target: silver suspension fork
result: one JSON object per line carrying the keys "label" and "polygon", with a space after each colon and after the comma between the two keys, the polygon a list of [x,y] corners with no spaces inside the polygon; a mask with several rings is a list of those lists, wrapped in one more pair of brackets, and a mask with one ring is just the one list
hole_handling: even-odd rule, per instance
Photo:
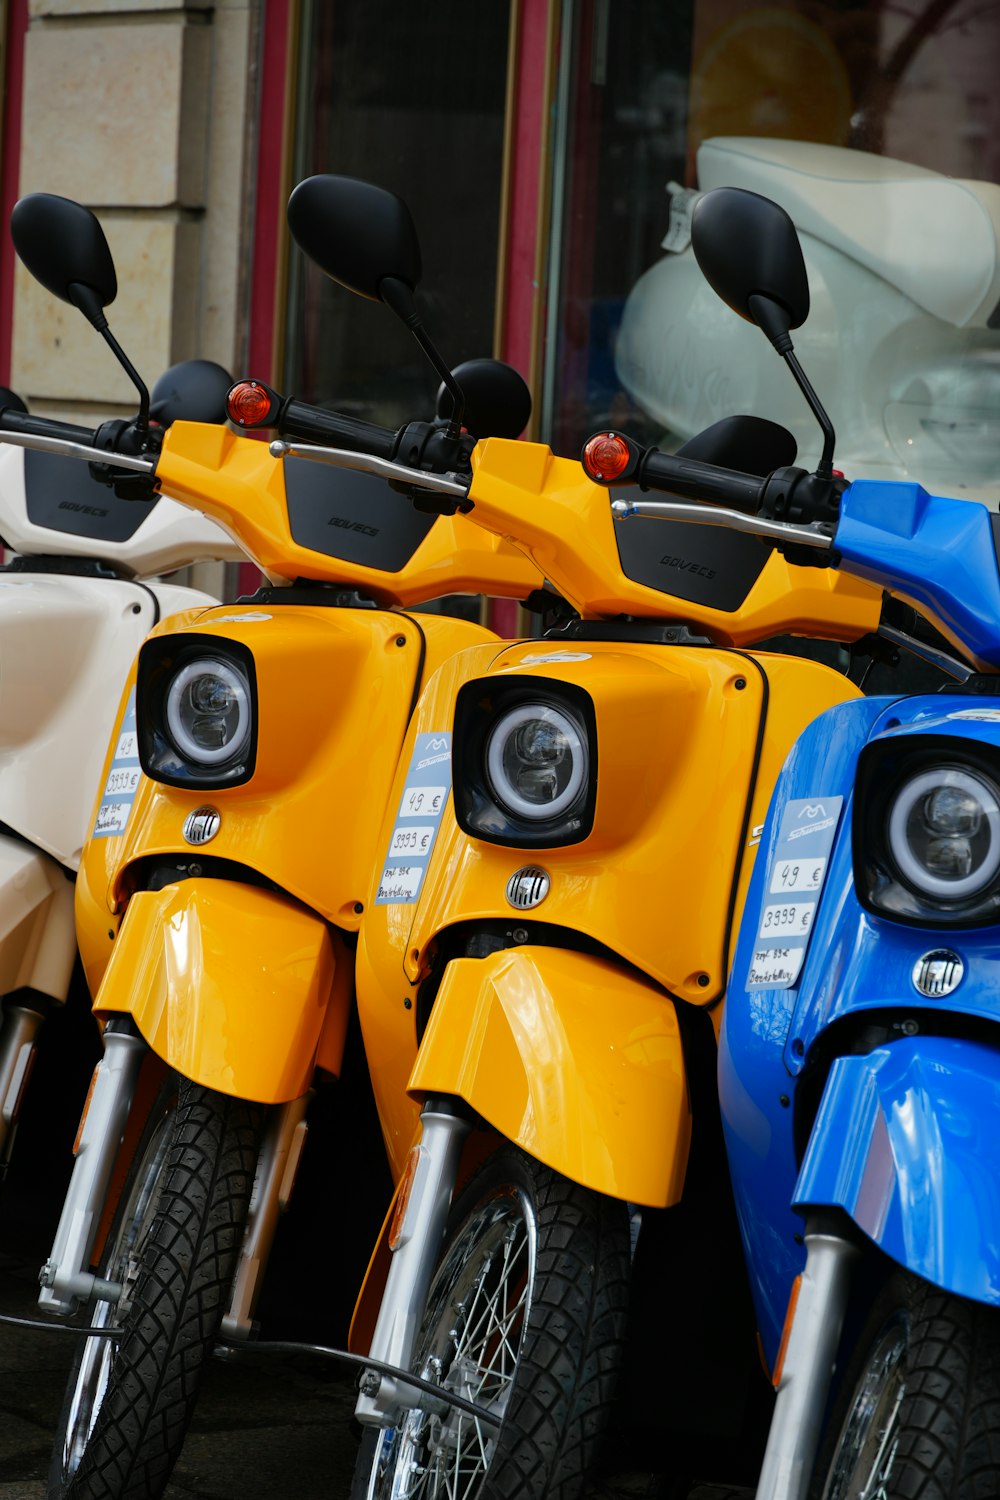
{"label": "silver suspension fork", "polygon": [[72,1314],[80,1300],[94,1297],[115,1300],[121,1289],[94,1276],[87,1269],[107,1190],[134,1097],[142,1058],[149,1049],[129,1018],[110,1020],[104,1032],[104,1055],[97,1068],[86,1117],[77,1148],[75,1162],[50,1257],[41,1270],[39,1304],[44,1311],[61,1315]]}
{"label": "silver suspension fork", "polygon": [[829,1221],[809,1219],[805,1234],[807,1255],[777,1388],[777,1398],[755,1500],[805,1500],[810,1485],[839,1342],[848,1304],[852,1261],[860,1254],[856,1245],[836,1232]]}
{"label": "silver suspension fork", "polygon": [[[422,1133],[412,1183],[390,1267],[369,1354],[372,1358],[408,1370],[443,1237],[463,1146],[471,1124],[457,1101],[429,1099],[421,1112]],[[363,1374],[355,1415],[362,1424],[383,1427],[394,1426],[404,1408],[418,1404],[421,1395],[396,1378],[369,1370]]]}
{"label": "silver suspension fork", "polygon": [[5,1175],[13,1143],[20,1106],[35,1054],[35,1040],[44,1019],[44,1012],[24,1005],[9,1004],[4,1008],[0,1028],[0,1176]]}

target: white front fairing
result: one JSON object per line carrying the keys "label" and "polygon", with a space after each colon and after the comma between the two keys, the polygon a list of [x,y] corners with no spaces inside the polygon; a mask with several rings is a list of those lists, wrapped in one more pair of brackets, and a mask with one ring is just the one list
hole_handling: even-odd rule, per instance
{"label": "white front fairing", "polygon": [[0,572],[0,822],[73,871],[78,865],[124,683],[142,640],[159,618],[183,609],[212,607],[217,601],[200,592],[164,584],[144,585],[127,580],[41,573]]}
{"label": "white front fairing", "polygon": [[[811,305],[808,321],[794,334],[796,351],[837,432],[836,463],[850,477],[916,480],[930,490],[998,504],[996,455],[1000,447],[1000,330],[987,326],[1000,293],[1000,187],[958,182],[926,170],[856,152],[804,143],[731,139],[704,142],[698,156],[700,187],[735,186],[762,193],[783,204],[797,226],[807,268]],[[799,444],[799,460],[809,466],[820,457],[819,431],[789,371],[758,329],[734,315],[705,282],[689,246],[668,253],[639,279],[627,298],[616,349],[616,367],[625,390],[667,430],[670,447],[735,411],[764,416],[789,428]]]}
{"label": "white front fairing", "polygon": [[77,459],[30,451],[0,442],[0,542],[10,550],[28,556],[59,556],[97,558],[112,562],[119,569],[145,578],[205,560],[245,560],[245,555],[234,540],[209,518],[164,496],[152,502],[120,500],[110,488],[91,478],[87,464]]}

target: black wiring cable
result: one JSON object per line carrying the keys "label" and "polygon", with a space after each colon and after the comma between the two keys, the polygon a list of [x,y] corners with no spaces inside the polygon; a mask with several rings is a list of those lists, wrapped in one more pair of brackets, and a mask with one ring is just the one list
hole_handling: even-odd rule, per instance
{"label": "black wiring cable", "polygon": [[50,1332],[71,1334],[86,1336],[111,1338],[123,1336],[124,1328],[81,1326],[19,1317],[11,1315],[0,1315],[0,1323],[25,1328]]}
{"label": "black wiring cable", "polygon": [[369,1369],[381,1374],[390,1376],[423,1391],[496,1428],[501,1426],[502,1418],[435,1383],[406,1370],[374,1359],[321,1345],[291,1341],[266,1341],[222,1344],[218,1348],[227,1355],[232,1352],[240,1357],[251,1357],[258,1353],[309,1353],[329,1358],[365,1370]]}
{"label": "black wiring cable", "polygon": [[[254,1356],[259,1353],[311,1354],[334,1360],[363,1370],[370,1369],[380,1374],[393,1377],[454,1407],[460,1411],[496,1428],[501,1426],[502,1418],[469,1400],[413,1373],[369,1357],[335,1349],[328,1346],[290,1341],[266,1341],[220,1344],[217,1349],[225,1355],[234,1354],[241,1358]],[[82,1336],[113,1338],[122,1336],[126,1330],[116,1327],[79,1326],[0,1314],[0,1323],[29,1329]]]}

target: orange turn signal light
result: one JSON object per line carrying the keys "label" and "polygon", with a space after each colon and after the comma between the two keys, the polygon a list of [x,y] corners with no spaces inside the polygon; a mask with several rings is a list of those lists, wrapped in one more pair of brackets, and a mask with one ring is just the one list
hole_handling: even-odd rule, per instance
{"label": "orange turn signal light", "polygon": [[226,399],[227,413],[231,421],[237,425],[247,427],[256,427],[265,424],[271,416],[273,403],[271,394],[266,387],[255,381],[242,381],[231,387]]}
{"label": "orange turn signal light", "polygon": [[583,449],[582,464],[587,475],[597,481],[608,482],[618,478],[628,467],[632,457],[631,446],[627,439],[614,432],[598,433],[589,439]]}

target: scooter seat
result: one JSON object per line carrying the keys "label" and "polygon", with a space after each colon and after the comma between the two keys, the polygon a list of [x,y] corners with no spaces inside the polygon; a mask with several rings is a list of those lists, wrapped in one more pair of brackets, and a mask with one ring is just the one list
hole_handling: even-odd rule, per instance
{"label": "scooter seat", "polygon": [[956,179],[910,163],[855,150],[807,142],[748,137],[718,137],[704,141],[698,152],[698,181],[703,192],[721,186],[737,186],[773,199],[785,208],[799,230],[830,245],[877,274],[930,314],[956,326],[1000,327],[1000,185]]}

